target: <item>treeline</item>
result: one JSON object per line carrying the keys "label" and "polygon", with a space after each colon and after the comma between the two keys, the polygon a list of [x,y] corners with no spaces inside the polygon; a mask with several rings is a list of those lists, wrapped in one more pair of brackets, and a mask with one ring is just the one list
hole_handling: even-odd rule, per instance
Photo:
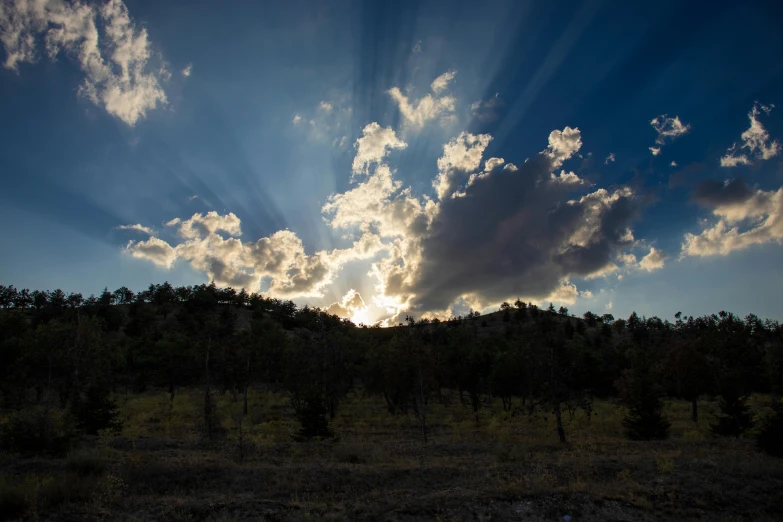
{"label": "treeline", "polygon": [[699,397],[719,396],[720,414],[711,428],[718,436],[741,436],[761,420],[760,439],[766,450],[779,455],[782,411],[776,399],[773,414],[762,420],[747,406],[750,393],[765,393],[777,398],[783,393],[783,330],[779,323],[750,315],[742,319],[729,313],[693,318],[676,313],[674,322],[632,314],[627,320],[586,312],[582,318],[571,317],[565,307],[544,309],[519,301],[485,317],[474,313],[442,322],[407,318],[408,328],[361,328],[321,310],[211,284],[176,288],[166,283],[135,293],[124,287],[84,299],[82,295],[0,288],[0,402],[7,416],[0,435],[3,447],[18,452],[61,451],[78,435],[118,429],[121,425],[111,396],[119,392],[140,393],[153,386],[168,389],[172,401],[183,386],[203,388],[203,432],[206,439],[222,436],[216,418],[214,394],[231,394],[249,410],[247,388],[261,386],[286,393],[301,423],[300,438],[331,436],[329,423],[353,387],[379,397],[392,415],[416,415],[424,441],[428,435],[427,417],[431,409],[455,399],[477,413],[494,399],[513,415],[530,415],[537,411],[553,412],[560,441],[568,440],[562,417],[580,407],[589,414],[594,397],[618,399],[626,408],[625,430],[630,439],[666,438],[670,426],[663,413],[661,399],[666,395],[691,402],[693,422],[699,422]]}

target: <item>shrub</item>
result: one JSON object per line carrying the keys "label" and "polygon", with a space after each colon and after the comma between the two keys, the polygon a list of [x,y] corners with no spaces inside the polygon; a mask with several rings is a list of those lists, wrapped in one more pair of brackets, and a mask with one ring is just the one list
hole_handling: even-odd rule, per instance
{"label": "shrub", "polygon": [[757,438],[757,444],[760,449],[769,454],[776,457],[783,457],[783,427],[783,402],[779,401],[773,405],[773,413],[764,418],[761,424],[761,428]]}
{"label": "shrub", "polygon": [[0,519],[11,519],[23,517],[27,513],[31,489],[30,484],[26,481],[8,477],[0,477]]}
{"label": "shrub", "polygon": [[98,453],[89,451],[80,451],[69,454],[66,464],[66,469],[75,474],[81,476],[99,476],[103,475],[108,471],[109,461],[102,455]]}
{"label": "shrub", "polygon": [[30,518],[38,519],[41,511],[69,503],[106,502],[119,493],[124,485],[117,477],[98,475],[82,475],[68,471],[52,475],[32,475],[13,477],[0,477],[0,519]]}
{"label": "shrub", "polygon": [[303,406],[297,413],[301,426],[299,431],[294,438],[298,441],[302,441],[315,438],[331,438],[333,434],[329,427],[324,406],[318,401],[312,401]]}
{"label": "shrub", "polygon": [[48,410],[42,407],[36,407],[12,413],[8,421],[3,427],[0,437],[0,445],[3,449],[27,455],[44,454],[59,456],[66,454],[70,448],[77,433],[74,420],[68,413],[62,410]]}
{"label": "shrub", "polygon": [[339,444],[334,446],[333,451],[333,455],[338,462],[355,464],[362,463],[366,463],[372,459],[372,452],[370,448],[364,445],[358,444]]}

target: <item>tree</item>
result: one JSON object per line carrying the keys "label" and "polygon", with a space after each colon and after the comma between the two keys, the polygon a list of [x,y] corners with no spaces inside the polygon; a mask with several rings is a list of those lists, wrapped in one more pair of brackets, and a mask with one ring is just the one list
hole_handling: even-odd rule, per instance
{"label": "tree", "polygon": [[761,423],[761,427],[756,440],[759,448],[772,456],[783,458],[783,419],[783,402],[777,400],[772,406],[773,412],[763,419]]}
{"label": "tree", "polygon": [[614,321],[613,326],[618,333],[622,333],[626,326],[626,321],[623,319],[616,319],[618,320]]}
{"label": "tree", "polygon": [[133,291],[124,286],[122,286],[114,292],[115,299],[117,304],[124,305],[131,304],[134,300],[135,295]]}
{"label": "tree", "polygon": [[514,304],[516,308],[515,317],[518,322],[524,322],[527,318],[527,307],[526,303],[522,302],[521,300],[517,299]]}
{"label": "tree", "polygon": [[565,307],[561,305],[558,311],[559,315],[564,316],[568,316],[568,312],[569,312],[568,308]]}
{"label": "tree", "polygon": [[616,384],[627,410],[623,423],[627,437],[633,440],[654,440],[667,438],[670,425],[669,421],[662,415],[661,390],[654,380],[649,355],[642,349],[632,349],[632,368],[625,371],[622,378]]}
{"label": "tree", "polygon": [[17,292],[16,299],[13,304],[14,308],[24,309],[29,308],[32,304],[33,300],[29,290],[25,288]]}
{"label": "tree", "polygon": [[510,345],[504,341],[497,341],[500,346],[496,357],[493,363],[490,378],[491,390],[493,395],[501,398],[504,410],[511,411],[512,407],[512,397],[526,397],[529,387],[529,375],[527,350],[525,346],[516,342]]}
{"label": "tree", "polygon": [[699,341],[695,339],[677,339],[671,342],[664,359],[664,366],[675,395],[691,402],[692,413],[691,418],[694,423],[698,423],[698,402],[699,396],[709,391],[711,383],[711,369],[707,358]]}
{"label": "tree", "polygon": [[748,396],[738,392],[736,386],[724,385],[722,394],[718,402],[720,412],[717,416],[716,422],[710,426],[712,432],[717,435],[738,438],[754,425],[753,415],[747,403]]}

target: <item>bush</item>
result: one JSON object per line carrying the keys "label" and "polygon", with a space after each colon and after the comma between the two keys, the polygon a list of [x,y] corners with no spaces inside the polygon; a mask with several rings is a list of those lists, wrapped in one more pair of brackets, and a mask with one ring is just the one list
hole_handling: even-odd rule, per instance
{"label": "bush", "polygon": [[0,477],[0,519],[32,518],[38,519],[41,511],[69,503],[85,503],[93,501],[107,501],[120,492],[123,485],[119,478],[92,475],[86,476],[69,472],[52,475],[32,475],[13,477]]}
{"label": "bush", "polygon": [[66,464],[66,470],[80,476],[102,476],[108,471],[109,463],[105,457],[95,452],[85,451],[81,451],[69,454]]}
{"label": "bush", "polygon": [[773,405],[773,413],[764,418],[761,424],[761,428],[757,438],[757,444],[760,449],[769,454],[776,457],[783,457],[783,427],[783,402],[779,401]]}
{"label": "bush", "polygon": [[7,477],[0,477],[0,520],[11,519],[23,517],[28,510],[28,500],[31,488],[29,484],[24,481]]}
{"label": "bush", "polygon": [[326,417],[326,410],[319,401],[309,402],[296,413],[301,425],[299,432],[295,435],[294,439],[301,442],[302,441],[315,438],[331,438],[333,434],[328,425],[328,421]]}
{"label": "bush", "polygon": [[372,458],[372,451],[367,445],[353,444],[339,444],[333,447],[333,455],[338,462],[356,464],[369,462]]}
{"label": "bush", "polygon": [[71,447],[73,439],[77,436],[74,419],[66,412],[62,410],[46,410],[42,406],[12,413],[8,422],[4,425],[0,438],[0,446],[7,451],[17,452],[26,455],[46,454],[56,456],[65,455]]}

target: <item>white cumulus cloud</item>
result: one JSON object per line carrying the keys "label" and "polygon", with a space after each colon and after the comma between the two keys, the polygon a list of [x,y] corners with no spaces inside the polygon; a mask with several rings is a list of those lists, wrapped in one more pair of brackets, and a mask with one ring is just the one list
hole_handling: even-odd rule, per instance
{"label": "white cumulus cloud", "polygon": [[38,59],[37,39],[43,37],[46,55],[53,60],[61,53],[74,57],[85,77],[77,92],[132,127],[151,110],[168,102],[162,84],[170,76],[162,64],[154,66],[149,62],[153,56],[146,29],[138,26],[131,20],[126,5],[120,0],[111,0],[98,6],[79,1],[51,0],[9,0],[0,5],[0,39],[6,52],[5,68],[18,71],[20,63],[33,63]]}
{"label": "white cumulus cloud", "polygon": [[664,268],[664,264],[668,256],[664,251],[651,247],[649,253],[643,257],[639,263],[639,268],[648,272],[650,272]]}
{"label": "white cumulus cloud", "polygon": [[362,137],[357,139],[355,145],[357,151],[352,164],[352,169],[353,175],[366,174],[371,164],[379,164],[392,149],[404,149],[407,145],[403,140],[399,139],[394,131],[391,127],[381,127],[378,123],[374,122],[365,126]]}
{"label": "white cumulus cloud", "polygon": [[746,249],[750,246],[774,242],[783,244],[783,187],[775,191],[752,190],[739,180],[725,183],[722,188],[717,184],[713,187],[703,186],[696,195],[696,199],[701,205],[709,207],[717,220],[711,224],[707,224],[699,234],[689,233],[685,235],[680,256],[696,256],[703,257],[729,254],[734,251]]}
{"label": "white cumulus cloud", "polygon": [[561,166],[563,162],[572,157],[581,147],[582,143],[581,138],[581,134],[578,128],[565,127],[563,130],[555,130],[550,133],[549,138],[549,146],[543,153],[551,158],[553,168],[557,168]]}

